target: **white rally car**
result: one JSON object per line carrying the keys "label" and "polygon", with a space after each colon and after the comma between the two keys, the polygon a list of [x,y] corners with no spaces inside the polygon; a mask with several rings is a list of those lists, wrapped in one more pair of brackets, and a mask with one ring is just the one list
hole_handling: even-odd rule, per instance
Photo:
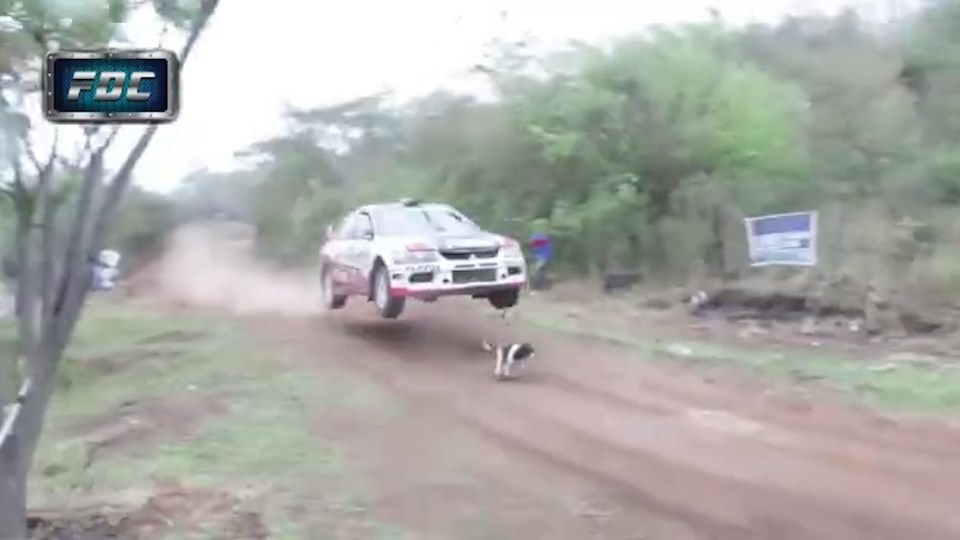
{"label": "white rally car", "polygon": [[349,213],[338,223],[327,228],[327,240],[320,250],[319,273],[325,307],[331,309],[343,308],[349,296],[361,296],[373,302],[383,318],[395,319],[402,313],[407,297],[430,302],[447,295],[469,295],[475,298],[486,298],[496,309],[507,309],[517,304],[520,292],[526,283],[526,265],[521,246],[513,239],[485,231],[453,207],[443,204],[404,200],[400,202],[362,206]]}

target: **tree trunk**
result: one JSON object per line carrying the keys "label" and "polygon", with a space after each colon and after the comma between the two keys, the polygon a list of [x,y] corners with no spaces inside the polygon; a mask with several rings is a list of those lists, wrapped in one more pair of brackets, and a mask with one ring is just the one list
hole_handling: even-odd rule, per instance
{"label": "tree trunk", "polygon": [[26,540],[26,475],[21,463],[20,445],[17,437],[13,434],[0,449],[0,540]]}
{"label": "tree trunk", "polygon": [[659,276],[668,271],[672,262],[669,256],[663,229],[660,225],[660,221],[662,221],[662,216],[658,215],[655,217],[652,216],[648,218],[648,227],[651,232],[647,265],[653,273]]}
{"label": "tree trunk", "polygon": [[721,204],[713,203],[711,212],[712,232],[711,238],[708,242],[705,255],[706,263],[709,275],[713,277],[722,277],[726,271],[726,243],[724,237],[725,229],[724,210]]}
{"label": "tree trunk", "polygon": [[47,409],[51,398],[54,386],[54,364],[52,360],[58,357],[52,343],[53,333],[51,332],[36,350],[37,357],[29,360],[34,365],[45,366],[32,374],[30,391],[23,401],[16,423],[0,451],[0,540],[22,540],[26,539],[27,497],[26,489],[28,475],[33,463],[35,452],[43,427]]}
{"label": "tree trunk", "polygon": [[30,216],[21,214],[22,210],[18,208],[18,218],[16,234],[17,272],[15,300],[15,314],[19,324],[17,357],[25,355],[32,346],[32,334],[27,326],[33,319],[30,307],[30,286],[33,279],[32,273],[33,269],[30,245],[31,237]]}
{"label": "tree trunk", "polygon": [[626,238],[628,251],[628,261],[631,270],[640,270],[644,261],[642,256],[643,246],[640,236],[636,231],[632,230],[626,234]]}
{"label": "tree trunk", "polygon": [[841,274],[845,262],[844,257],[846,234],[846,207],[844,199],[840,197],[836,205],[836,211],[834,224],[832,232],[830,231],[832,238],[829,248],[829,266],[832,274],[837,275]]}
{"label": "tree trunk", "polygon": [[[22,403],[13,434],[0,449],[0,540],[24,540],[26,536],[26,481],[43,428],[46,412],[53,392],[55,371],[82,309],[89,287],[90,268],[86,259],[100,250],[115,209],[131,180],[132,171],[158,129],[155,124],[147,127],[108,187],[105,199],[94,217],[89,198],[78,203],[73,232],[62,262],[62,272],[57,272],[52,243],[54,209],[48,209],[43,221],[35,226],[44,230],[39,261],[33,258],[34,209],[45,210],[49,200],[49,181],[52,174],[53,159],[39,171],[39,181],[36,190],[36,208],[23,191],[23,176],[19,166],[14,167],[18,192],[18,269],[17,316],[20,324],[21,354],[28,356],[27,371],[31,384],[30,393]],[[185,61],[218,3],[218,0],[202,0],[200,19],[195,23],[180,56],[182,65]],[[114,139],[115,130],[105,144],[92,154],[84,184],[87,196],[102,177],[102,154]]]}

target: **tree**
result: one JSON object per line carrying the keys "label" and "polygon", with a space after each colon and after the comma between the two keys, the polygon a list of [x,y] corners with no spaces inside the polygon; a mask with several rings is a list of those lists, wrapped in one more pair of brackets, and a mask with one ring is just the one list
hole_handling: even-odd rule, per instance
{"label": "tree", "polygon": [[[555,270],[577,275],[621,265],[667,280],[699,279],[705,271],[729,278],[745,260],[742,218],[745,214],[820,209],[823,244],[833,253],[827,273],[853,273],[866,279],[891,268],[892,232],[905,215],[924,213],[924,222],[939,219],[940,237],[952,237],[960,194],[960,163],[956,143],[960,128],[959,0],[931,0],[900,21],[873,23],[850,11],[834,16],[791,17],[775,24],[732,28],[717,15],[710,23],[649,30],[601,47],[578,43],[556,53],[537,55],[524,43],[507,43],[474,68],[494,87],[494,100],[439,92],[403,104],[384,96],[365,97],[334,107],[292,113],[289,133],[256,146],[261,166],[238,172],[256,183],[259,195],[251,201],[263,254],[288,257],[310,254],[324,225],[346,206],[407,196],[438,198],[457,205],[487,227],[508,235],[523,236],[535,229],[551,231],[555,240]],[[903,273],[937,250],[908,250]],[[959,257],[943,242],[944,269]]]}
{"label": "tree", "polygon": [[[75,168],[81,172],[76,193],[71,198],[72,211],[64,215],[63,199],[54,196],[58,184],[57,171],[60,166],[56,136],[46,159],[40,159],[31,141],[32,124],[24,106],[26,96],[36,93],[39,74],[34,68],[47,51],[59,48],[105,45],[122,39],[119,24],[143,2],[114,0],[84,11],[59,12],[40,0],[3,0],[3,10],[10,22],[0,26],[0,42],[13,44],[4,50],[0,111],[4,118],[8,182],[4,191],[13,203],[16,216],[17,307],[20,347],[30,391],[20,410],[14,439],[8,440],[0,457],[0,539],[25,539],[27,479],[52,392],[54,374],[83,308],[91,280],[90,260],[101,250],[119,204],[132,179],[133,170],[159,128],[157,124],[146,127],[118,170],[109,176],[104,167],[104,157],[120,128],[84,127],[85,145]],[[190,4],[154,0],[153,7],[166,22],[188,31],[179,59],[185,63],[219,1],[205,0]],[[67,222],[62,247],[55,242],[61,222]]]}

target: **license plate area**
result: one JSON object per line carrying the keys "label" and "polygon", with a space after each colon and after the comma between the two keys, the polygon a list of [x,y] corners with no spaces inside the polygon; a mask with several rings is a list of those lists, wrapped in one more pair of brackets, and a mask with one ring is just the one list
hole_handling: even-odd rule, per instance
{"label": "license plate area", "polygon": [[439,266],[432,264],[420,264],[416,265],[412,265],[408,267],[408,271],[414,274],[425,273],[436,274],[439,270]]}
{"label": "license plate area", "polygon": [[457,270],[452,271],[452,282],[456,284],[487,282],[496,281],[497,268],[485,268],[481,269]]}

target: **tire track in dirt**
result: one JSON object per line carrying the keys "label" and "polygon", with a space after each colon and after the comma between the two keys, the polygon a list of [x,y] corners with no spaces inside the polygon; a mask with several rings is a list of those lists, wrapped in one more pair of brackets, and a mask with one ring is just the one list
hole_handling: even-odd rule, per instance
{"label": "tire track in dirt", "polygon": [[[353,363],[379,374],[386,383],[405,393],[427,394],[460,417],[507,444],[599,480],[631,498],[629,505],[639,505],[710,532],[709,538],[904,538],[913,533],[925,538],[957,538],[957,522],[938,524],[953,513],[951,501],[957,501],[955,483],[934,482],[932,476],[912,476],[913,486],[901,488],[906,475],[887,476],[887,471],[814,460],[791,448],[771,448],[758,438],[739,438],[694,427],[683,421],[683,408],[635,406],[627,400],[602,398],[549,385],[550,378],[533,376],[519,383],[497,385],[489,379],[487,358],[470,351],[471,334],[484,324],[461,310],[456,313],[433,312],[396,326],[350,318],[333,322],[333,331],[358,338],[364,347],[378,347],[380,354],[355,355]],[[956,470],[945,469],[941,472],[954,477]],[[637,427],[647,430],[643,436],[636,436]],[[464,353],[477,364],[464,362]]]}
{"label": "tire track in dirt", "polygon": [[[816,415],[788,411],[723,384],[705,385],[677,370],[626,362],[623,349],[523,328],[524,337],[535,341],[540,353],[525,379],[501,384],[491,380],[492,360],[478,348],[481,337],[507,340],[521,329],[496,325],[454,298],[432,305],[411,305],[401,321],[378,321],[362,301],[323,318],[309,317],[309,304],[318,294],[313,283],[288,276],[281,278],[233,253],[218,254],[216,235],[207,232],[192,235],[191,266],[206,266],[223,276],[231,273],[223,264],[235,265],[233,286],[189,292],[167,282],[158,295],[183,301],[257,316],[257,323],[267,335],[320,355],[334,353],[345,366],[364,372],[382,384],[475,429],[510,454],[554,468],[558,477],[572,474],[595,486],[625,510],[636,512],[635,528],[647,537],[669,539],[897,539],[914,537],[932,540],[960,538],[960,517],[955,510],[960,497],[960,458],[955,457],[957,435],[944,430],[879,426],[873,417],[845,409],[819,405]],[[439,433],[423,444],[443,444],[443,433]],[[236,297],[244,295],[257,300],[252,304]],[[645,519],[658,525],[644,527]]]}
{"label": "tire track in dirt", "polygon": [[[902,474],[906,481],[915,480],[918,474],[925,476],[930,484],[941,484],[949,489],[960,484],[960,467],[954,470],[944,470],[940,465],[942,459],[953,460],[956,454],[952,449],[960,446],[960,439],[955,444],[945,443],[942,436],[930,439],[920,430],[912,437],[901,431],[893,446],[886,444],[892,437],[885,437],[884,443],[854,437],[849,427],[833,426],[825,429],[799,430],[797,426],[808,426],[810,419],[798,420],[794,414],[787,423],[781,407],[780,416],[766,423],[770,409],[759,415],[756,407],[751,404],[747,413],[753,421],[764,422],[755,437],[765,444],[796,453],[800,452],[814,459],[830,459],[866,474],[874,474],[880,469],[887,478]],[[571,393],[587,395],[615,406],[633,407],[651,414],[671,415],[685,408],[689,401],[690,385],[687,391],[687,400],[680,399],[675,391],[664,395],[639,381],[629,379],[637,373],[620,375],[615,380],[579,377],[559,367],[543,375],[547,384],[565,389]],[[712,407],[698,411],[709,412],[737,406],[729,400],[701,400],[700,407]],[[927,459],[904,462],[901,455],[905,449],[913,453],[923,453]],[[761,401],[759,405],[766,408],[768,401]],[[700,384],[695,380],[691,385],[695,388]],[[809,436],[810,431],[816,432],[816,436]]]}
{"label": "tire track in dirt", "polygon": [[[877,415],[821,391],[797,393],[792,397],[765,384],[729,377],[730,373],[707,373],[699,366],[684,366],[681,359],[673,364],[643,362],[636,351],[598,340],[557,336],[534,330],[533,335],[541,337],[558,352],[560,362],[551,362],[551,376],[566,379],[561,384],[574,384],[585,391],[611,395],[639,403],[648,395],[656,396],[656,402],[680,406],[690,402],[691,395],[696,396],[696,402],[703,408],[748,410],[753,418],[789,429],[817,435],[808,442],[842,442],[844,447],[852,443],[881,452],[889,450],[923,453],[935,458],[951,459],[956,453],[953,448],[960,447],[960,429],[945,429],[943,422],[915,417],[895,418]],[[572,362],[564,362],[570,355],[600,357],[601,370],[594,366],[590,377],[581,377],[582,367]]]}

